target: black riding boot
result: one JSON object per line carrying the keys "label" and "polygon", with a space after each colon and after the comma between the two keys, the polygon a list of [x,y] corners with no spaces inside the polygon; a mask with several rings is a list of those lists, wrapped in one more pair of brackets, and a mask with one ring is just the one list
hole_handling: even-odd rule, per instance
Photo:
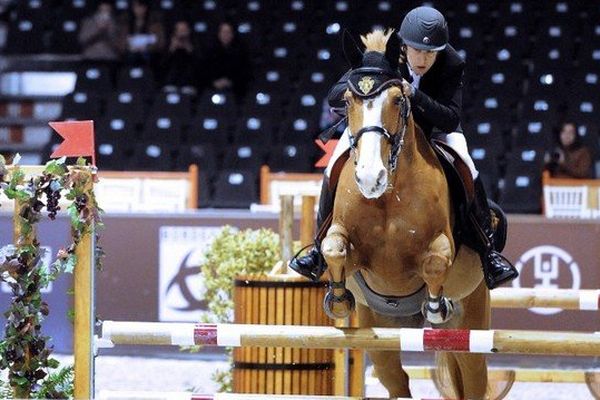
{"label": "black riding boot", "polygon": [[489,289],[493,289],[504,283],[517,278],[519,274],[515,267],[503,256],[497,250],[495,239],[495,233],[492,224],[492,216],[485,190],[480,178],[475,179],[475,197],[468,214],[468,216],[475,240],[473,241],[472,246],[479,254],[482,263],[483,273],[486,284]]}
{"label": "black riding boot", "polygon": [[320,248],[322,238],[321,231],[329,229],[324,224],[330,224],[329,218],[333,211],[334,198],[334,194],[329,188],[329,182],[327,176],[323,180],[319,203],[319,207],[317,215],[317,235],[315,239],[314,245],[305,256],[292,258],[289,263],[290,268],[302,275],[314,281],[318,281],[327,268],[327,265],[321,253]]}

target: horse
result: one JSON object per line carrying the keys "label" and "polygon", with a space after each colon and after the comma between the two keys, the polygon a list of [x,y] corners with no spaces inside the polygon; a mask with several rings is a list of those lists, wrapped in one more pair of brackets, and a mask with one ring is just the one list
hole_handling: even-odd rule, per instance
{"label": "horse", "polygon": [[[329,289],[324,301],[325,310],[333,318],[346,318],[356,307],[359,327],[423,327],[426,318],[433,328],[489,329],[491,325],[489,292],[483,281],[480,260],[476,253],[463,244],[458,250],[452,235],[456,217],[445,172],[433,148],[413,119],[408,98],[403,95],[400,78],[397,72],[400,45],[392,31],[374,30],[361,38],[366,50],[360,53],[361,61],[355,62],[344,97],[346,104],[350,145],[349,157],[341,169],[335,190],[336,197],[331,224],[320,246],[328,267]],[[485,399],[487,388],[487,368],[485,356],[477,353],[436,353],[437,385],[448,386],[444,393],[454,398]],[[408,376],[403,370],[399,351],[368,351],[377,376],[392,397],[411,397]]]}

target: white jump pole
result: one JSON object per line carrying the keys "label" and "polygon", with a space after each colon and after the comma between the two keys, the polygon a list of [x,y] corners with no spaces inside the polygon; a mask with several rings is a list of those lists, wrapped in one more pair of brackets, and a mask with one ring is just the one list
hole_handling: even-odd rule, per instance
{"label": "white jump pole", "polygon": [[490,291],[492,308],[531,308],[535,307],[548,308],[559,308],[569,310],[583,310],[598,311],[600,308],[600,290],[549,289],[541,288],[498,288]]}
{"label": "white jump pole", "polygon": [[335,349],[346,348],[373,350],[432,351],[447,351],[481,353],[533,354],[579,356],[600,356],[600,334],[567,332],[503,330],[425,329],[399,328],[342,328],[323,326],[303,326],[228,324],[161,323],[149,322],[126,322],[104,321],[102,328],[102,338],[104,342],[116,345],[181,345],[282,347]]}

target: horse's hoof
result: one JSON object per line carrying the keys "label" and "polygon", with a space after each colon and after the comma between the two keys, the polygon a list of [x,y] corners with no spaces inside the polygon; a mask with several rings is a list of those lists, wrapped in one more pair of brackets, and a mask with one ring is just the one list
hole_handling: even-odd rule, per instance
{"label": "horse's hoof", "polygon": [[347,318],[355,308],[355,299],[353,295],[349,290],[345,290],[344,294],[340,296],[336,296],[331,290],[327,292],[324,298],[323,305],[325,313],[332,319],[340,319]]}
{"label": "horse's hoof", "polygon": [[435,305],[429,301],[425,301],[422,306],[422,312],[425,318],[432,324],[438,325],[443,324],[449,321],[454,315],[455,308],[452,300],[446,297],[441,296]]}

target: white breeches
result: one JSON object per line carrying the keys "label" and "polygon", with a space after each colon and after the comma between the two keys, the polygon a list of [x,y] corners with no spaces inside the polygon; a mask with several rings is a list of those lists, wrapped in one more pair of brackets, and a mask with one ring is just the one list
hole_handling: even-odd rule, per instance
{"label": "white breeches", "polygon": [[[432,137],[445,143],[454,149],[464,161],[469,168],[474,179],[477,178],[479,174],[469,153],[466,140],[464,134],[459,132],[454,132],[452,133],[437,133],[432,135]],[[332,168],[336,160],[350,147],[348,127],[345,129],[337,145],[325,171],[325,175],[329,176]]]}

